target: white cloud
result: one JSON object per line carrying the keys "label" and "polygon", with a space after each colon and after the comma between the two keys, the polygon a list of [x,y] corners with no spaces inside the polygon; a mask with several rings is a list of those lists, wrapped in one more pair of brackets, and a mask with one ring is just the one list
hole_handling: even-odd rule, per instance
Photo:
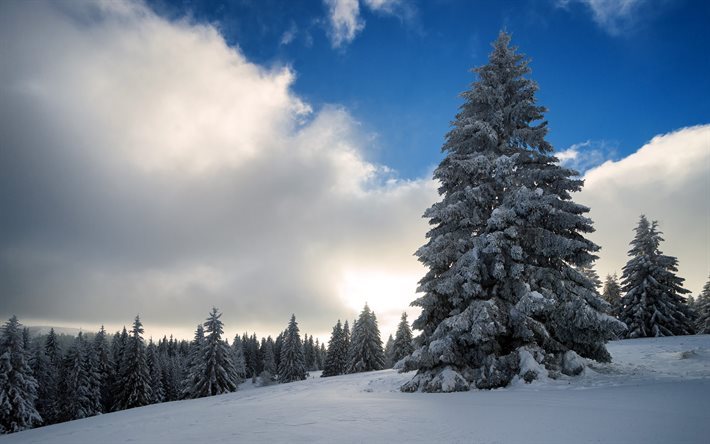
{"label": "white cloud", "polygon": [[361,5],[378,14],[389,16],[394,16],[405,22],[411,22],[416,15],[416,9],[412,4],[403,0],[323,0],[328,9],[328,16],[329,32],[331,43],[334,48],[342,47],[352,42],[360,31],[365,28],[365,23],[360,14],[360,7]]}
{"label": "white cloud", "polygon": [[585,4],[589,9],[592,14],[593,19],[597,24],[608,32],[613,35],[617,35],[621,33],[633,24],[640,8],[647,0],[557,0],[557,6],[566,8],[570,4],[576,2]]}
{"label": "white cloud", "polygon": [[337,48],[347,44],[353,41],[358,32],[364,29],[365,24],[360,15],[360,11],[359,0],[323,0],[328,8],[329,30],[332,46]]}
{"label": "white cloud", "polygon": [[686,288],[697,294],[707,279],[710,268],[710,164],[710,124],[681,129],[668,134],[657,136],[633,154],[618,161],[608,161],[586,173],[584,190],[574,198],[591,209],[591,215],[597,231],[590,237],[602,247],[597,267],[601,276],[614,272],[621,273],[621,269],[628,259],[627,251],[640,215],[645,214],[651,219],[657,219],[664,234],[665,242],[660,246],[664,253],[679,257],[679,276],[686,279]]}
{"label": "white cloud", "polygon": [[[0,154],[0,213],[13,216],[0,219],[0,315],[16,312],[21,318],[87,324],[129,322],[140,311],[149,333],[157,325],[192,328],[214,304],[222,309],[228,330],[278,333],[294,311],[305,332],[327,335],[336,319],[355,317],[354,305],[365,298],[383,321],[383,334],[395,328],[398,316],[414,297],[396,276],[419,276],[424,272],[412,254],[423,241],[427,223],[420,216],[437,194],[432,181],[396,181],[388,168],[368,161],[363,154],[369,138],[345,109],[333,105],[314,111],[290,90],[295,74],[288,68],[266,69],[249,61],[236,49],[228,47],[214,27],[164,20],[137,3],[70,3],[4,2],[0,8],[0,40],[4,41],[0,81],[1,131],[4,149]],[[385,270],[393,276],[396,295],[379,293],[371,270]]]}
{"label": "white cloud", "polygon": [[298,33],[298,28],[295,22],[291,22],[289,28],[283,33],[280,41],[280,45],[288,45],[293,42],[296,37]]}
{"label": "white cloud", "polygon": [[616,157],[617,151],[615,146],[605,141],[595,141],[587,140],[587,141],[571,145],[568,149],[555,153],[555,155],[559,160],[561,165],[575,170],[582,174],[588,170]]}

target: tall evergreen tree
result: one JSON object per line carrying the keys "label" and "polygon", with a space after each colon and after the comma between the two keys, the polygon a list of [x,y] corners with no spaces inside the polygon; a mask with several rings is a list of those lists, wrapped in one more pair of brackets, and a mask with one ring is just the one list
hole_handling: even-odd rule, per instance
{"label": "tall evergreen tree", "polygon": [[50,371],[49,362],[44,350],[43,344],[38,342],[35,347],[29,362],[33,375],[37,383],[37,397],[35,402],[35,406],[38,413],[43,420],[42,424],[45,425],[49,424],[48,419],[52,414],[53,406],[50,402],[50,396],[46,388],[55,385],[59,375],[54,374]]}
{"label": "tall evergreen tree", "polygon": [[292,315],[285,335],[283,345],[281,351],[281,355],[279,371],[279,382],[285,383],[302,380],[306,379],[307,373],[306,374],[305,362],[302,343],[300,338],[298,325],[296,321],[295,315]]}
{"label": "tall evergreen tree", "polygon": [[282,333],[279,333],[274,341],[274,355],[276,363],[276,368],[279,369],[280,367],[280,358],[284,340],[284,332],[280,332]]}
{"label": "tall evergreen tree", "polygon": [[118,399],[121,395],[124,389],[121,378],[125,352],[128,344],[128,335],[125,325],[121,332],[116,332],[111,343],[111,352],[113,367],[111,386],[111,395],[110,397],[112,401],[111,407],[111,411],[116,411],[119,407]]}
{"label": "tall evergreen tree", "polygon": [[22,327],[16,316],[12,316],[3,326],[0,338],[0,433],[11,433],[31,428],[42,423],[42,419],[35,407],[35,402],[37,398],[37,382],[33,376],[32,371],[27,360],[22,337]]}
{"label": "tall evergreen tree", "polygon": [[690,311],[681,295],[690,292],[682,287],[683,279],[677,276],[677,258],[662,254],[659,247],[663,239],[655,221],[650,223],[643,214],[635,230],[636,234],[631,243],[631,248],[628,252],[630,259],[623,269],[622,282],[622,289],[625,293],[622,299],[623,307],[620,318],[628,325],[628,338],[685,335],[694,333]]}
{"label": "tall evergreen tree", "polygon": [[[343,327],[343,339],[342,337],[343,345],[343,349],[345,354],[343,371],[344,373],[347,366],[347,355],[350,349],[351,331],[348,320],[345,320]],[[354,320],[353,325],[354,326],[356,322]]]}
{"label": "tall evergreen tree", "polygon": [[196,398],[200,396],[199,389],[200,382],[205,371],[205,365],[203,359],[205,344],[204,329],[202,324],[198,324],[195,333],[194,338],[189,347],[189,353],[187,357],[185,377],[183,392],[183,398]]}
{"label": "tall evergreen tree", "polygon": [[93,347],[96,360],[96,372],[98,376],[100,388],[101,412],[109,412],[113,403],[111,388],[115,377],[113,364],[111,360],[111,353],[106,331],[103,324],[94,338]]}
{"label": "tall evergreen tree", "polygon": [[695,310],[697,313],[696,328],[697,334],[710,334],[710,277],[704,286],[701,293],[698,297],[695,303]]}
{"label": "tall evergreen tree", "polygon": [[146,350],[146,363],[148,368],[149,380],[152,395],[151,399],[151,403],[159,403],[165,401],[165,392],[163,382],[163,374],[161,362],[155,344],[150,340]]}
{"label": "tall evergreen tree", "polygon": [[401,318],[395,337],[393,348],[393,364],[410,355],[414,352],[414,348],[412,340],[412,332],[408,321],[406,312],[403,312]]}
{"label": "tall evergreen tree", "polygon": [[375,314],[370,309],[366,304],[354,325],[348,352],[348,361],[346,371],[348,373],[355,373],[383,369],[385,363],[383,347]]}
{"label": "tall evergreen tree", "polygon": [[40,415],[43,419],[43,425],[53,424],[59,421],[59,387],[60,375],[62,364],[62,352],[53,328],[52,328],[42,344],[38,342],[32,362],[33,374],[37,380],[38,386],[36,407]]}
{"label": "tall evergreen tree", "polygon": [[388,369],[393,367],[394,363],[395,363],[394,358],[394,339],[391,333],[386,341],[384,350],[385,362],[384,368]]}
{"label": "tall evergreen tree", "polygon": [[333,328],[327,351],[324,367],[321,376],[326,377],[339,375],[344,373],[347,362],[347,351],[345,342],[344,333],[340,320],[339,319]]}
{"label": "tall evergreen tree", "polygon": [[148,405],[152,402],[153,396],[151,388],[149,371],[146,359],[146,354],[144,341],[142,335],[144,331],[142,323],[138,315],[136,317],[123,354],[118,380],[121,388],[115,402],[115,410],[121,410]]}
{"label": "tall evergreen tree", "polygon": [[411,304],[423,309],[413,328],[423,331],[417,341],[415,352],[403,362],[403,370],[417,370],[415,377],[401,388],[405,391],[454,391],[505,386],[523,370],[525,381],[539,376],[519,363],[531,357],[550,371],[563,371],[563,356],[568,352],[603,361],[611,360],[603,343],[624,328],[620,322],[604,314],[607,304],[598,296],[593,282],[572,268],[591,264],[599,247],[583,236],[593,230],[591,221],[583,215],[590,210],[571,201],[571,193],[581,189],[583,181],[576,178],[577,172],[561,167],[553,154],[553,147],[546,141],[547,123],[542,120],[546,108],[536,105],[537,84],[525,77],[531,72],[527,61],[510,44],[510,35],[501,31],[486,65],[474,70],[479,76],[470,89],[462,94],[464,101],[442,148],[446,156],[434,172],[442,199],[424,213],[433,227],[427,235],[428,242],[415,253],[429,269],[417,290],[424,294]]}
{"label": "tall evergreen tree", "polygon": [[321,352],[321,346],[318,338],[316,338],[315,341],[315,364],[316,370],[323,370],[323,363],[324,365],[323,355]]}
{"label": "tall evergreen tree", "polygon": [[98,361],[92,344],[79,332],[79,344],[82,349],[83,354],[82,359],[82,365],[87,376],[87,381],[86,392],[88,397],[87,412],[87,416],[93,416],[102,413],[101,394],[101,377],[98,370]]}
{"label": "tall evergreen tree", "polygon": [[214,307],[203,325],[206,333],[202,355],[202,371],[195,386],[193,394],[196,397],[211,396],[236,391],[238,384],[238,376],[232,360],[232,353],[227,344],[222,340],[223,324],[220,319],[221,313]]}
{"label": "tall evergreen tree", "polygon": [[314,341],[312,336],[305,335],[303,343],[304,351],[304,356],[306,368],[307,371],[311,371],[316,370],[316,354]]}
{"label": "tall evergreen tree", "polygon": [[276,359],[274,353],[274,342],[270,335],[265,342],[263,354],[264,358],[264,371],[268,372],[270,375],[275,376],[277,375]]}
{"label": "tall evergreen tree", "polygon": [[246,372],[245,359],[243,345],[242,341],[239,335],[235,335],[232,347],[233,360],[239,383],[244,382],[246,378]]}
{"label": "tall evergreen tree", "polygon": [[608,312],[611,315],[617,318],[620,316],[622,306],[621,303],[621,289],[616,272],[612,275],[607,275],[602,292],[602,298],[609,304],[610,308]]}
{"label": "tall evergreen tree", "polygon": [[59,387],[60,398],[59,403],[59,417],[61,421],[68,421],[97,415],[102,412],[100,378],[98,374],[96,361],[93,349],[80,332],[64,358]]}

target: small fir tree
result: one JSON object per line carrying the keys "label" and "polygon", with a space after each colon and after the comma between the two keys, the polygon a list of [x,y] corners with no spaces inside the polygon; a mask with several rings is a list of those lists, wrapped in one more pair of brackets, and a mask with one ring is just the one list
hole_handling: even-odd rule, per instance
{"label": "small fir tree", "polygon": [[402,359],[410,355],[414,352],[414,347],[412,341],[412,332],[408,322],[406,312],[403,312],[401,318],[395,337],[393,348],[393,364],[395,364]]}
{"label": "small fir tree", "polygon": [[242,340],[239,335],[236,335],[233,342],[232,347],[232,352],[234,365],[235,369],[238,379],[239,383],[245,382],[246,378],[246,370],[244,353]]}
{"label": "small fir tree", "polygon": [[298,325],[296,321],[295,315],[292,315],[287,329],[284,338],[281,354],[279,373],[279,382],[285,383],[302,380],[306,379],[307,375],[305,365],[305,361],[303,353],[303,348],[300,337]]}
{"label": "small fir tree", "polygon": [[315,341],[315,362],[316,370],[323,370],[324,358],[323,360],[324,357],[321,351],[321,345],[318,338],[316,338]]}
{"label": "small fir tree", "polygon": [[125,325],[121,332],[115,332],[111,345],[111,351],[113,366],[113,375],[111,385],[111,397],[112,401],[111,410],[115,411],[120,408],[119,397],[121,396],[124,389],[121,378],[125,352],[128,345],[128,335]]}
{"label": "small fir tree", "polygon": [[602,297],[610,306],[608,313],[612,316],[619,318],[622,306],[621,303],[621,289],[616,272],[612,275],[607,275],[603,288]]}
{"label": "small fir tree", "polygon": [[148,368],[149,378],[152,396],[151,403],[159,403],[165,401],[165,392],[163,384],[163,375],[161,363],[155,344],[150,340],[146,350],[146,361]]}
{"label": "small fir tree", "polygon": [[276,380],[277,372],[276,362],[274,354],[274,342],[270,335],[263,343],[262,353],[264,364],[264,369],[260,375],[262,385],[268,385]]}
{"label": "small fir tree", "polygon": [[385,360],[385,364],[384,368],[392,368],[395,362],[394,359],[394,337],[390,334],[386,342],[384,350]]}
{"label": "small fir tree", "polygon": [[625,294],[622,299],[623,307],[620,318],[628,325],[628,338],[685,335],[694,333],[690,311],[681,295],[690,292],[682,287],[683,279],[677,276],[677,258],[662,254],[659,247],[663,239],[655,221],[650,223],[643,214],[635,230],[636,234],[631,243],[631,248],[628,252],[630,259],[623,269],[622,282],[622,290]]}
{"label": "small fir tree", "polygon": [[122,359],[118,380],[120,385],[119,393],[115,402],[116,403],[115,410],[121,410],[148,405],[152,402],[153,396],[151,388],[149,371],[146,359],[146,354],[144,341],[142,335],[144,331],[142,323],[138,315],[136,316]]}
{"label": "small fir tree", "polygon": [[340,320],[338,320],[332,331],[323,368],[322,377],[336,376],[344,373],[347,360],[347,351],[345,341],[343,328]]}
{"label": "small fir tree", "polygon": [[111,353],[106,331],[103,324],[94,338],[93,347],[96,360],[96,372],[99,378],[101,406],[101,412],[109,412],[113,403],[111,387],[115,376],[113,372],[114,368],[111,358]]}
{"label": "small fir tree", "polygon": [[203,375],[205,374],[205,367],[203,359],[205,344],[204,330],[203,325],[198,323],[193,340],[190,344],[187,357],[185,377],[183,393],[183,398],[196,398],[200,396],[198,388]]}
{"label": "small fir tree", "polygon": [[202,363],[201,367],[202,371],[194,388],[194,397],[212,396],[236,391],[238,384],[238,376],[232,360],[232,353],[227,344],[222,340],[223,324],[220,318],[222,314],[214,307],[203,325],[206,333],[201,357]]}
{"label": "small fir tree", "polygon": [[384,353],[376,316],[366,304],[362,311],[353,328],[348,354],[347,373],[355,373],[376,370],[380,370],[384,368]]}

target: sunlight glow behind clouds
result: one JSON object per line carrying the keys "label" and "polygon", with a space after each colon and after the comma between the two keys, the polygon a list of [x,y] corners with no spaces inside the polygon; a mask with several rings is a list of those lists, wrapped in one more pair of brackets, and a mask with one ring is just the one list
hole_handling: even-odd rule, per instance
{"label": "sunlight glow behind clouds", "polygon": [[[426,224],[420,216],[437,194],[430,181],[399,181],[387,167],[366,160],[363,153],[369,137],[344,108],[329,105],[314,111],[290,90],[295,74],[289,69],[268,70],[246,60],[237,49],[229,48],[215,28],[183,22],[168,22],[135,2],[119,9],[110,4],[67,3],[5,3],[0,39],[9,42],[0,91],[3,107],[2,132],[9,149],[0,163],[0,208],[14,217],[3,220],[0,247],[0,286],[3,314],[16,313],[22,318],[88,324],[129,322],[139,311],[150,333],[152,324],[192,328],[214,304],[224,311],[227,328],[274,334],[281,330],[293,311],[306,332],[327,335],[337,318],[352,318],[360,309],[339,299],[340,280],[367,265],[419,274],[419,265],[412,254],[423,238]],[[370,288],[368,299],[374,308],[388,295]],[[415,296],[399,295],[397,316]],[[27,25],[37,30],[29,35],[23,31]]]}

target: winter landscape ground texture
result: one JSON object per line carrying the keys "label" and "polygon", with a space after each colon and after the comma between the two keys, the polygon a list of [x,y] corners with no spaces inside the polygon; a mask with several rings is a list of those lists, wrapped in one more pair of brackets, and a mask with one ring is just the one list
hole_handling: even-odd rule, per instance
{"label": "winter landscape ground texture", "polygon": [[590,443],[710,443],[710,335],[616,340],[608,345],[614,361],[609,364],[590,363],[581,376],[556,380],[542,379],[529,384],[519,381],[508,388],[443,394],[403,393],[398,390],[414,373],[399,374],[394,369],[325,378],[313,376],[305,381],[261,387],[245,383],[234,393],[213,397],[147,406],[7,435],[0,438],[3,443],[146,443],[341,442]]}

